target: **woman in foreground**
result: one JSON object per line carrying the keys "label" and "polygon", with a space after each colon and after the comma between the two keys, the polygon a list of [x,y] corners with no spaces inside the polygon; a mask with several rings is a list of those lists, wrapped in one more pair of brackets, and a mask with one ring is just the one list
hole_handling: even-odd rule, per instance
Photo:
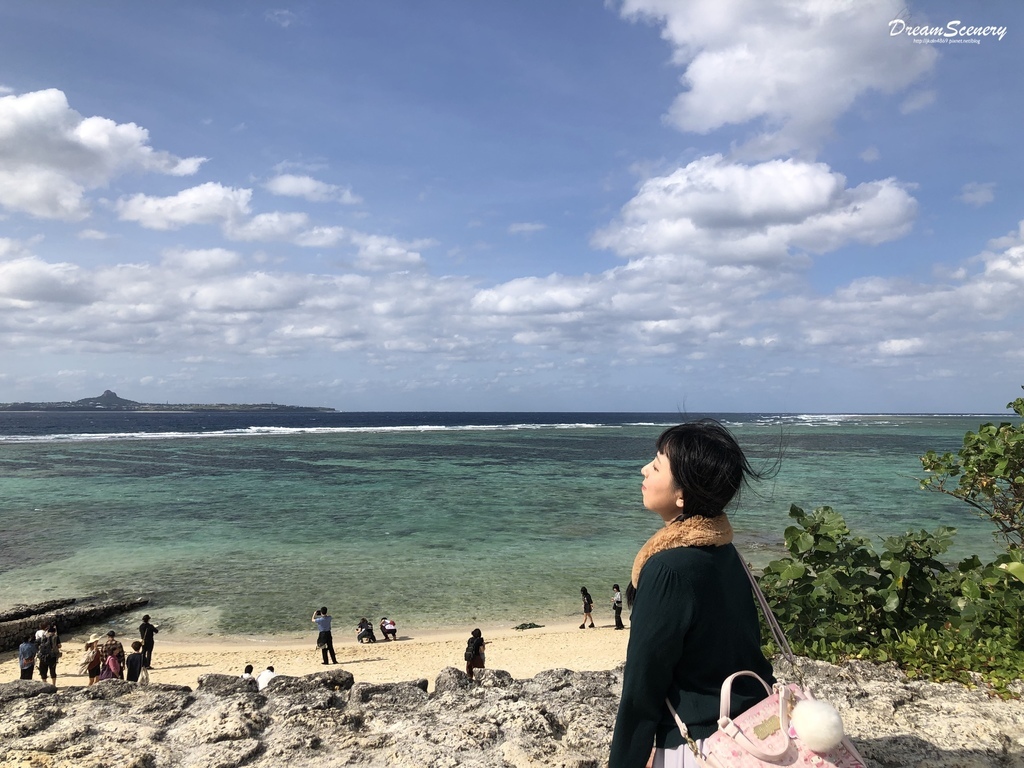
{"label": "woman in foreground", "polygon": [[[746,479],[757,477],[733,436],[717,421],[702,420],[669,428],[657,439],[655,458],[643,468],[643,506],[659,515],[665,523],[640,550],[634,562],[626,599],[632,610],[622,694],[611,747],[610,768],[676,768],[699,765],[690,747],[684,743],[664,700],[667,696],[698,746],[717,729],[722,681],[736,671],[751,670],[772,684],[772,667],[761,651],[758,615],[750,584],[737,551],[732,545],[733,531],[724,510]],[[734,682],[731,715],[735,717],[767,696],[757,681],[745,676]]]}

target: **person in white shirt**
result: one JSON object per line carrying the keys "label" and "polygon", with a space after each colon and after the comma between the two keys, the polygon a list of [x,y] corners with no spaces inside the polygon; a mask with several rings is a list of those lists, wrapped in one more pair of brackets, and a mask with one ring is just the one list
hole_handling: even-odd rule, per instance
{"label": "person in white shirt", "polygon": [[273,666],[269,666],[257,676],[257,682],[258,690],[263,690],[269,684],[270,680],[277,676]]}
{"label": "person in white shirt", "polygon": [[613,584],[613,591],[612,604],[615,620],[615,630],[621,630],[625,628],[621,619],[622,603],[622,597],[619,585],[617,584]]}

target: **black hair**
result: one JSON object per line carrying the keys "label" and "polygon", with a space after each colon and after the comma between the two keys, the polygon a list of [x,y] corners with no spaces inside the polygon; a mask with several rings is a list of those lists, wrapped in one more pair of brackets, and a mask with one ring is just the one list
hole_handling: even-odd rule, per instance
{"label": "black hair", "polygon": [[[698,516],[713,518],[721,515],[745,482],[772,474],[775,470],[756,471],[751,466],[739,444],[727,428],[715,419],[706,418],[680,424],[664,430],[656,441],[656,451],[666,456],[673,479],[682,492],[682,517],[687,518]],[[631,581],[626,590],[627,605],[632,607],[636,593],[636,586]]]}
{"label": "black hair", "polygon": [[471,635],[476,638],[480,638],[482,635],[482,631],[478,628],[474,628],[476,629],[472,630]]}
{"label": "black hair", "polygon": [[252,664],[247,664],[244,669],[244,672],[250,674],[252,673],[254,668]]}
{"label": "black hair", "polygon": [[325,606],[320,608],[320,613],[325,616],[328,615],[328,608]]}
{"label": "black hair", "polygon": [[662,432],[656,442],[657,451],[667,457],[674,481],[682,491],[683,512],[686,517],[700,516],[711,518],[721,515],[745,482],[752,478],[760,478],[761,474],[753,469],[735,438],[722,424],[713,419],[703,419],[671,427]]}
{"label": "black hair", "polygon": [[613,584],[613,590],[618,591],[620,591],[620,586],[617,584]]}
{"label": "black hair", "polygon": [[589,593],[586,587],[582,586],[580,591],[582,596],[590,597]]}

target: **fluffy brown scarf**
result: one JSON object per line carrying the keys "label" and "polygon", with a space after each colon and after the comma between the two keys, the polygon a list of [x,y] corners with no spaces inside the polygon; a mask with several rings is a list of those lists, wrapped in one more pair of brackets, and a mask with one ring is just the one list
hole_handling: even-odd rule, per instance
{"label": "fluffy brown scarf", "polygon": [[733,530],[727,517],[724,513],[713,518],[698,516],[682,519],[678,518],[668,523],[651,537],[639,551],[632,566],[631,583],[635,587],[638,583],[641,572],[648,559],[655,554],[665,550],[683,547],[722,546],[731,543],[733,539]]}

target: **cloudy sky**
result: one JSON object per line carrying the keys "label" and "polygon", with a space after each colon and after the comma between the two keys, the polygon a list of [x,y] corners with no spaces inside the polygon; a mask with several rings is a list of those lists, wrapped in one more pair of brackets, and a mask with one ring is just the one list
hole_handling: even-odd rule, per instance
{"label": "cloudy sky", "polygon": [[78,399],[108,390],[144,402],[278,402],[363,410],[578,410],[872,412],[887,411],[1000,412],[1024,382],[1024,208],[1021,128],[1024,123],[1024,6],[1017,1],[814,0],[580,0],[329,2],[30,3],[0,0],[0,401]]}

